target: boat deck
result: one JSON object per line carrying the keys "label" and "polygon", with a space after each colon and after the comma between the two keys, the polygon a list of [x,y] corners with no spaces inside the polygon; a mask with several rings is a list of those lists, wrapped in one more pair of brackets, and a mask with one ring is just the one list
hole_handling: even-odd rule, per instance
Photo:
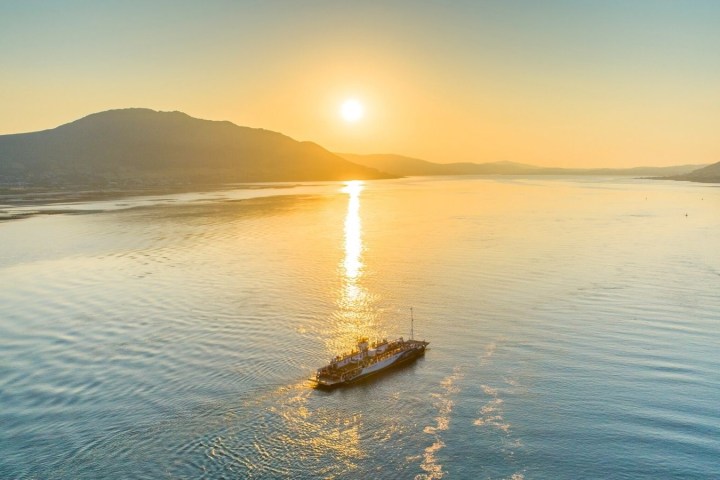
{"label": "boat deck", "polygon": [[[416,350],[422,353],[429,342],[417,340],[405,340],[401,339],[390,342],[385,341],[373,343],[371,350],[364,338],[358,343],[359,349],[343,356],[338,356],[328,365],[319,369],[316,374],[316,380],[319,385],[331,386],[350,382],[360,377],[367,368],[395,357],[399,357],[404,352]],[[396,362],[392,362],[373,371],[373,373],[391,366]]]}

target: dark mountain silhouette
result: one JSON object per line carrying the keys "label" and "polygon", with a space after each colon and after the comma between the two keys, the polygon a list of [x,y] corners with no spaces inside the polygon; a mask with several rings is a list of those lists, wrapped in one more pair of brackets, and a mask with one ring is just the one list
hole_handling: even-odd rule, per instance
{"label": "dark mountain silhouette", "polygon": [[156,185],[212,183],[335,180],[388,178],[392,176],[368,167],[354,164],[311,142],[299,142],[277,132],[238,126],[226,121],[212,121],[197,119],[180,112],[159,112],[148,109],[124,109],[97,113],[53,129],[38,132],[0,136],[0,183],[34,185]]}
{"label": "dark mountain silhouette", "polygon": [[338,153],[338,155],[352,162],[378,169],[391,174],[402,176],[451,175],[624,175],[641,176],[682,175],[697,169],[703,165],[686,165],[666,167],[639,167],[624,169],[574,169],[541,167],[519,163],[503,161],[486,163],[459,163],[441,164],[394,154],[375,154],[363,155]]}
{"label": "dark mountain silhouette", "polygon": [[716,183],[720,183],[720,162],[718,162],[698,169],[686,174],[669,177],[670,179],[692,181],[697,182]]}

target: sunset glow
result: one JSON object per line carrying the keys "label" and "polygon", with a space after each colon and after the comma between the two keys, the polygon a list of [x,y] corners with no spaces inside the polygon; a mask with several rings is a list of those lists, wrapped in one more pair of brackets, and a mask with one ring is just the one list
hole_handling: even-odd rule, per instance
{"label": "sunset glow", "polygon": [[363,118],[364,114],[364,108],[362,104],[357,100],[353,99],[347,99],[341,106],[340,112],[343,119],[348,122],[354,123]]}
{"label": "sunset glow", "polygon": [[0,307],[0,480],[39,478],[62,480],[157,478],[509,479],[718,478],[720,455],[720,346],[717,239],[720,233],[720,0],[543,1],[527,0],[347,2],[237,1],[2,1],[0,11]]}
{"label": "sunset glow", "polygon": [[[717,134],[718,64],[720,5],[716,2],[639,2],[630,7],[623,2],[476,2],[415,4],[401,1],[378,8],[370,4],[331,3],[285,12],[264,1],[250,6],[244,2],[219,3],[211,9],[192,3],[174,6],[169,16],[159,4],[101,3],[89,10],[72,3],[57,11],[18,1],[0,15],[0,39],[4,40],[0,100],[9,114],[0,119],[0,135],[46,130],[95,112],[124,107],[146,107],[275,131],[314,143],[334,152],[393,153],[438,163],[510,161],[541,166],[573,168],[659,166],[718,162]],[[132,29],[116,28],[118,21],[133,25]],[[368,120],[372,98],[372,123]]]}

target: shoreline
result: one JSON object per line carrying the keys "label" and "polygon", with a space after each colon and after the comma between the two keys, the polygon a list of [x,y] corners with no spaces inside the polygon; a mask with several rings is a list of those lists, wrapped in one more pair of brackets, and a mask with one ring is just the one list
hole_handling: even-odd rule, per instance
{"label": "shoreline", "polygon": [[237,188],[250,189],[258,189],[292,187],[298,183],[280,183],[272,185],[257,183],[229,183],[227,184],[204,184],[169,186],[156,186],[121,188],[111,188],[107,189],[85,185],[77,185],[57,187],[44,187],[30,186],[26,187],[0,186],[0,210],[7,208],[62,204],[117,200],[142,196],[156,196],[200,192],[207,193]]}
{"label": "shoreline", "polygon": [[250,183],[202,184],[167,187],[142,187],[104,190],[85,186],[72,188],[22,187],[0,188],[0,223],[43,215],[54,215],[67,214],[78,215],[132,208],[138,208],[161,204],[179,204],[184,202],[213,201],[227,201],[231,202],[249,200],[254,198],[280,196],[307,193],[307,189],[312,189],[322,186],[324,182],[313,182],[303,183],[295,182],[279,183]]}

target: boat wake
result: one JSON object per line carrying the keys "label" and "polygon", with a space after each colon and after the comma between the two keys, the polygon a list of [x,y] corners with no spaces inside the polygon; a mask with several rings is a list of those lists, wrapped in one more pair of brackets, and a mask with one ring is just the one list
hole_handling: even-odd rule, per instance
{"label": "boat wake", "polygon": [[417,475],[414,480],[426,480],[439,479],[443,477],[445,473],[442,464],[438,463],[437,452],[442,449],[445,445],[442,438],[442,432],[449,428],[450,420],[454,405],[454,397],[461,391],[457,383],[464,377],[461,366],[456,366],[453,370],[452,374],[443,379],[440,385],[442,389],[438,392],[431,394],[434,400],[433,404],[439,414],[435,418],[435,425],[429,425],[424,428],[424,433],[434,436],[434,442],[423,451],[423,460],[420,466],[426,473]]}

